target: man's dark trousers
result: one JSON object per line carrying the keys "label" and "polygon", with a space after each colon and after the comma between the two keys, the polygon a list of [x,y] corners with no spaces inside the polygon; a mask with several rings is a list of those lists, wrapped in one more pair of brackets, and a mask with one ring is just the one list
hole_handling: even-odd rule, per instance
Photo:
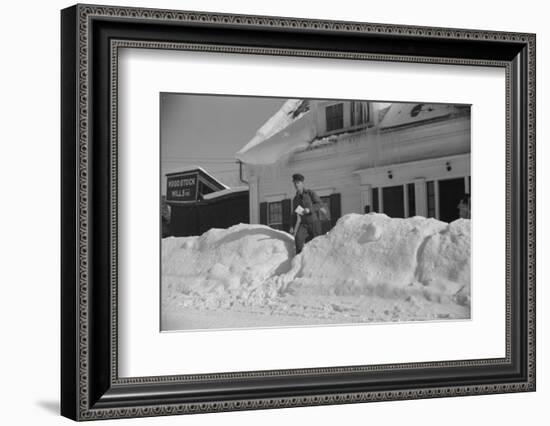
{"label": "man's dark trousers", "polygon": [[320,221],[316,220],[309,223],[302,223],[301,222],[296,234],[295,239],[296,254],[298,254],[302,251],[304,244],[308,242],[315,237],[321,234],[321,225]]}

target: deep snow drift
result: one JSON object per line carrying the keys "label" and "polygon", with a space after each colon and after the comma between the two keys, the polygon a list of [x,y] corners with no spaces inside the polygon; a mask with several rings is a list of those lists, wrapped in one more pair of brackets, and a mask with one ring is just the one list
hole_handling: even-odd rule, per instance
{"label": "deep snow drift", "polygon": [[205,328],[247,327],[334,323],[402,321],[457,318],[470,318],[470,220],[460,219],[449,224],[437,220],[420,217],[397,219],[381,214],[349,214],[342,217],[331,231],[312,240],[298,256],[294,256],[294,242],[291,235],[262,225],[239,224],[228,229],[213,229],[198,237],[166,238],[162,242],[162,330]]}

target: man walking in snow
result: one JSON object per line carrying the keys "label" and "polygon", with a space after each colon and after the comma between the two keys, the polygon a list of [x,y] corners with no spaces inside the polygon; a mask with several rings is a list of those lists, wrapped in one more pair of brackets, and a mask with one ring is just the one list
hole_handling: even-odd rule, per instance
{"label": "man walking in snow", "polygon": [[321,223],[319,219],[319,211],[322,205],[320,197],[313,191],[304,187],[304,176],[300,174],[294,174],[292,177],[293,183],[296,189],[296,194],[293,200],[293,222],[295,225],[290,231],[295,237],[296,255],[302,251],[304,244],[317,236],[321,234]]}

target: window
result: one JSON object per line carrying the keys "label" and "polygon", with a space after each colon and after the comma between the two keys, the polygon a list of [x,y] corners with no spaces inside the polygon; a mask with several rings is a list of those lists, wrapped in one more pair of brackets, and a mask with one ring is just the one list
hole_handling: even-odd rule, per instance
{"label": "window", "polygon": [[343,103],[339,103],[333,105],[327,106],[325,111],[326,115],[326,129],[328,133],[335,130],[342,129],[344,125],[343,120]]}
{"label": "window", "polygon": [[283,213],[282,202],[269,202],[268,205],[268,224],[271,228],[282,230],[283,228]]}
{"label": "window", "polygon": [[362,125],[367,124],[369,116],[369,105],[367,102],[357,101],[352,101],[351,104],[351,126],[358,126]]}

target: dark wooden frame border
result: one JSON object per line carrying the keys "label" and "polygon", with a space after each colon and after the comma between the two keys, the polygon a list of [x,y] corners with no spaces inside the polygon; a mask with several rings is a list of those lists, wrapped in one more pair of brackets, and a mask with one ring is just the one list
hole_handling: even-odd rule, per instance
{"label": "dark wooden frame border", "polygon": [[[85,5],[76,5],[61,12],[61,101],[62,278],[61,283],[61,414],[75,420],[83,420],[329,404],[497,393],[535,390],[535,35],[531,34],[302,19]],[[123,47],[177,49],[341,58],[494,66],[506,68],[507,151],[506,178],[507,227],[506,231],[507,327],[506,357],[501,359],[461,360],[446,362],[330,367],[318,369],[264,371],[183,376],[119,378],[117,372],[116,274],[117,242],[116,204],[117,198],[116,146],[117,82],[117,48]]]}

